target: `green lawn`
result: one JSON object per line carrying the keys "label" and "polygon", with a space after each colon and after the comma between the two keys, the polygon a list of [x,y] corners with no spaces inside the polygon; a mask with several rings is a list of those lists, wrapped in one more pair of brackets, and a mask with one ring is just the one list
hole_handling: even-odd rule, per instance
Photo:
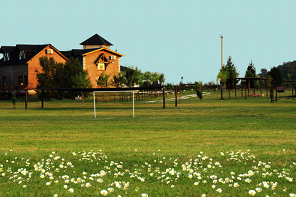
{"label": "green lawn", "polygon": [[[10,100],[0,101],[0,187],[0,196],[55,196],[102,196],[101,192],[107,189],[107,196],[141,196],[145,194],[152,196],[208,196],[250,196],[249,192],[256,191],[255,196],[288,196],[296,191],[295,177],[296,157],[296,126],[295,121],[296,100],[282,98],[276,103],[271,103],[269,97],[247,97],[228,98],[228,94],[224,94],[224,100],[220,100],[220,93],[213,92],[209,95],[205,95],[201,102],[197,97],[179,101],[176,108],[174,100],[166,102],[166,108],[162,107],[161,98],[151,99],[159,102],[135,101],[135,118],[132,117],[132,102],[116,103],[97,103],[97,119],[94,118],[93,102],[92,98],[86,99],[84,105],[79,100],[45,101],[43,110],[40,101],[33,97],[29,97],[28,109],[25,110],[24,98],[19,98],[15,110]],[[179,97],[193,93],[189,91]],[[175,98],[171,95],[167,98]]]}

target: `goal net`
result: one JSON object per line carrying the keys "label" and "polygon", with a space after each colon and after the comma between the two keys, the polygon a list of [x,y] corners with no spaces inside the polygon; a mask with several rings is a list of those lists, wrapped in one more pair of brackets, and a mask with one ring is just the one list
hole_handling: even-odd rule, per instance
{"label": "goal net", "polygon": [[133,118],[134,116],[134,91],[132,90],[128,90],[130,91],[93,91],[94,105],[94,116],[96,119],[96,94],[94,94],[100,92],[98,93],[103,93],[110,92],[108,93],[112,92],[110,93],[121,92],[119,93],[126,92],[132,92],[132,96],[133,100],[132,98],[133,102]]}

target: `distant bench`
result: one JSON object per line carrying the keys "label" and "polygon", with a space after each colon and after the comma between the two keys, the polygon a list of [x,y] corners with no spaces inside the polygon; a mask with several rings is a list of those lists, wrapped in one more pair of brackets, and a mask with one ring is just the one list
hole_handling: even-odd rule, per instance
{"label": "distant bench", "polygon": [[277,92],[284,92],[285,88],[285,86],[277,86],[276,88]]}

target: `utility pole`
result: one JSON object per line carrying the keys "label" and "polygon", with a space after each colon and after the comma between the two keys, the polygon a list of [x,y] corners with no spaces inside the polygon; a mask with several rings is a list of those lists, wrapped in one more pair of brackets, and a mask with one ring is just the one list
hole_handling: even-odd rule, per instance
{"label": "utility pole", "polygon": [[[221,41],[221,70],[223,67],[223,35],[220,35]],[[223,99],[223,88],[224,84],[221,83],[221,82],[220,80],[221,89],[221,99]]]}
{"label": "utility pole", "polygon": [[223,35],[220,35],[221,41],[221,68],[223,68]]}

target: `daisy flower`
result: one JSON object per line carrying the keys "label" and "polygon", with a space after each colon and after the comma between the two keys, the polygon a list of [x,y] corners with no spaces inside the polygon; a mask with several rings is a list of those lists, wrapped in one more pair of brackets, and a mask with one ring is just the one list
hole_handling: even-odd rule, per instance
{"label": "daisy flower", "polygon": [[254,196],[256,193],[256,191],[254,190],[250,190],[249,193],[250,195]]}
{"label": "daisy flower", "polygon": [[105,196],[107,196],[108,192],[107,190],[101,190],[101,194]]}

